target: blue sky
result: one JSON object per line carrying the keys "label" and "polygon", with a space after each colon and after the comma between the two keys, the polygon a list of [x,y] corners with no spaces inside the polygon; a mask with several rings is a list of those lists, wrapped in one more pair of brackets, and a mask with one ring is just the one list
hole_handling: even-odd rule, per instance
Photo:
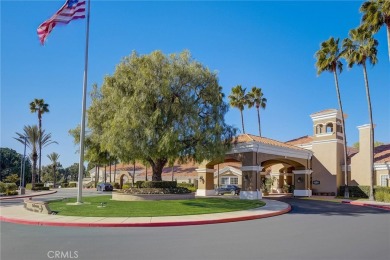
{"label": "blue sky", "polygon": [[[105,75],[112,74],[117,64],[134,50],[141,54],[147,54],[155,50],[162,50],[165,54],[189,50],[194,58],[212,70],[218,72],[219,81],[227,97],[235,85],[240,84],[249,89],[253,86],[261,87],[268,101],[266,110],[261,111],[262,129],[263,136],[282,141],[312,134],[312,123],[309,114],[330,108],[338,108],[333,75],[325,72],[319,78],[316,74],[314,54],[319,48],[320,43],[331,36],[343,39],[348,36],[348,31],[359,25],[361,16],[358,9],[363,1],[260,1],[242,2],[220,1],[214,2],[178,1],[174,2],[122,1],[92,1],[90,31],[89,73],[88,88],[94,83],[101,84]],[[42,165],[50,163],[45,155],[54,152],[60,153],[60,162],[66,167],[78,161],[77,148],[67,130],[77,126],[81,119],[81,105],[85,42],[85,20],[74,21],[65,26],[57,26],[52,32],[44,46],[39,45],[36,28],[62,6],[63,0],[48,1],[1,1],[1,147],[8,147],[22,153],[24,147],[13,139],[15,132],[22,132],[23,126],[37,123],[37,116],[29,112],[29,103],[35,98],[43,98],[50,106],[50,113],[43,115],[43,127],[60,143],[43,149]],[[379,42],[378,53],[379,62],[375,67],[368,66],[374,121],[376,125],[376,140],[390,143],[390,77],[385,28],[375,35]],[[350,70],[345,66],[339,80],[345,113],[349,115],[346,121],[348,144],[350,145],[359,140],[357,126],[369,123],[362,68],[357,66]],[[257,134],[257,120],[255,108],[244,112],[246,133]],[[231,108],[226,117],[227,122],[241,129],[240,117],[238,109]]]}

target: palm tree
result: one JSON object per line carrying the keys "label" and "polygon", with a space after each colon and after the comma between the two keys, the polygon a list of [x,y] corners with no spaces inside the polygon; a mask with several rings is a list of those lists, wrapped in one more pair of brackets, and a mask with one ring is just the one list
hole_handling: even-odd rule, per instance
{"label": "palm tree", "polygon": [[257,110],[258,120],[259,132],[259,136],[261,136],[261,132],[260,115],[260,107],[263,109],[267,108],[266,107],[267,99],[263,97],[263,93],[261,88],[258,88],[254,86],[251,91],[247,95],[247,100],[248,108],[250,108],[254,106],[255,105]]}
{"label": "palm tree", "polygon": [[[41,143],[44,147],[53,143],[58,143],[56,142],[51,140],[51,135],[50,133],[46,134],[44,130],[40,132],[37,127],[38,126],[35,125],[31,126],[25,126],[23,130],[25,132],[22,134],[20,133],[16,133],[18,137],[15,137],[15,139],[23,144],[24,144],[26,137],[26,144],[31,150],[31,157],[33,161],[32,178],[32,187],[36,186],[35,185],[35,178],[37,165],[38,155],[37,148],[39,147],[39,143]],[[40,134],[42,134],[42,138],[41,136]]]}
{"label": "palm tree", "polygon": [[247,103],[246,95],[245,94],[246,88],[243,89],[241,85],[238,85],[234,87],[233,86],[231,94],[229,95],[230,103],[231,106],[234,107],[238,108],[240,110],[242,125],[243,132],[245,135],[244,121],[243,116],[243,112],[244,108]]}
{"label": "palm tree", "polygon": [[56,186],[56,172],[59,156],[60,158],[60,155],[54,152],[46,156],[49,158],[52,163],[53,175],[54,176],[53,181],[53,188],[57,187]]}
{"label": "palm tree", "polygon": [[377,48],[378,42],[372,37],[372,33],[362,27],[358,27],[360,28],[350,30],[349,37],[343,41],[344,56],[348,64],[348,68],[352,68],[354,64],[362,65],[365,83],[366,95],[368,107],[370,128],[370,145],[371,149],[370,162],[370,171],[371,176],[370,181],[370,194],[369,199],[374,200],[373,192],[374,178],[373,166],[374,146],[374,134],[372,114],[372,110],[368,77],[366,69],[366,65],[367,61],[373,65],[377,64]]}
{"label": "palm tree", "polygon": [[390,1],[386,0],[371,0],[363,3],[360,8],[360,12],[363,13],[362,20],[362,26],[374,33],[378,32],[382,26],[386,25],[387,33],[388,49],[389,59],[390,61]]}
{"label": "palm tree", "polygon": [[343,135],[344,163],[345,169],[344,167],[345,186],[344,197],[349,198],[348,180],[347,161],[347,144],[345,123],[344,119],[344,115],[340,93],[337,72],[341,73],[343,65],[340,59],[342,57],[342,53],[339,48],[339,38],[335,39],[332,37],[326,41],[322,42],[321,45],[320,50],[317,51],[315,55],[317,59],[317,61],[315,65],[317,69],[317,73],[319,76],[322,72],[327,71],[333,73],[334,77],[339,108],[341,114]]}
{"label": "palm tree", "polygon": [[[39,124],[39,131],[41,134],[42,128],[42,114],[49,112],[49,108],[48,110],[49,105],[45,103],[43,99],[34,99],[30,104],[30,109],[31,113],[35,113],[37,112]],[[38,179],[38,183],[40,179],[41,169],[41,154],[42,146],[42,142],[40,139],[39,146],[39,164]]]}

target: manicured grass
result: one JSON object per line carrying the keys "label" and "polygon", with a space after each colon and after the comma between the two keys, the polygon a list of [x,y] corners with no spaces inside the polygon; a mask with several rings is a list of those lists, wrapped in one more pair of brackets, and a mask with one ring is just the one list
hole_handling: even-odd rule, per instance
{"label": "manicured grass", "polygon": [[[111,196],[98,196],[94,197],[85,197],[83,199],[86,204],[80,205],[67,205],[67,203],[73,202],[77,199],[70,199],[63,201],[54,201],[49,204],[50,209],[58,212],[58,215],[73,216],[100,217],[146,217],[167,216],[192,215],[227,212],[250,209],[260,207],[265,205],[263,201],[231,199],[215,198],[201,198],[185,200],[137,201],[128,202],[124,201],[117,201],[111,200]],[[105,207],[99,207],[103,201],[106,203]]]}

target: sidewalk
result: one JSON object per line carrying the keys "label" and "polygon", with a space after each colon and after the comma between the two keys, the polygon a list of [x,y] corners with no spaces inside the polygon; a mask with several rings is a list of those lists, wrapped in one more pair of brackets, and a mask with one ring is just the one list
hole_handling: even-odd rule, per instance
{"label": "sidewalk", "polygon": [[340,198],[336,198],[333,196],[313,196],[309,198],[306,199],[316,200],[320,200],[329,201],[340,203],[349,204],[353,205],[371,207],[378,208],[390,211],[390,203],[373,201],[365,200],[353,200]]}
{"label": "sidewalk", "polygon": [[42,196],[56,193],[58,191],[53,190],[47,191],[35,191],[25,190],[26,194],[22,195],[6,196],[2,196],[0,197],[0,201],[3,200],[15,199],[28,198],[39,196]]}
{"label": "sidewalk", "polygon": [[96,217],[80,217],[53,215],[48,215],[32,212],[24,209],[23,205],[17,205],[5,207],[1,207],[0,221],[21,224],[47,226],[89,227],[151,227],[174,226],[199,225],[223,223],[250,220],[270,217],[280,215],[288,212],[292,209],[289,204],[279,201],[262,199],[267,205],[255,209],[222,213],[194,215],[157,217]]}

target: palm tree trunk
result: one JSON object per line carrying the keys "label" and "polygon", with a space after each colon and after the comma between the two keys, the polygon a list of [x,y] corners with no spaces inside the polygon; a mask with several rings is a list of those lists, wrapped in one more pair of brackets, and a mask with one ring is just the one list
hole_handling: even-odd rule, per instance
{"label": "palm tree trunk", "polygon": [[374,192],[373,188],[374,184],[374,163],[373,159],[374,155],[374,132],[372,114],[372,108],[371,104],[369,86],[367,73],[366,69],[366,65],[367,64],[363,63],[363,68],[365,84],[367,101],[368,105],[369,118],[370,128],[370,147],[372,151],[371,150],[370,157],[370,189],[369,200],[372,201],[374,200]]}
{"label": "palm tree trunk", "polygon": [[32,188],[36,187],[35,186],[35,179],[37,164],[37,159],[36,157],[35,159],[33,155],[33,164],[32,174],[32,178],[31,182],[32,184]]}
{"label": "palm tree trunk", "polygon": [[390,25],[385,27],[387,27],[387,34],[388,48],[389,62],[390,60]]}
{"label": "palm tree trunk", "polygon": [[42,127],[41,116],[40,112],[38,112],[39,126],[39,163],[38,178],[37,182],[40,182],[41,168],[41,150],[42,146],[41,148],[42,142]]}
{"label": "palm tree trunk", "polygon": [[114,164],[115,162],[114,167],[114,184],[116,180],[116,166],[117,162],[115,158],[115,160]]}
{"label": "palm tree trunk", "polygon": [[57,187],[56,186],[56,170],[54,165],[53,167],[53,188]]}
{"label": "palm tree trunk", "polygon": [[112,170],[111,165],[111,161],[109,161],[110,165],[109,168],[110,174],[110,179],[109,177],[110,180],[110,184],[112,182],[111,175],[111,168]]}
{"label": "palm tree trunk", "polygon": [[260,138],[261,136],[261,132],[260,117],[260,111],[258,106],[257,109],[258,119],[259,133]]}
{"label": "palm tree trunk", "polygon": [[[348,174],[347,155],[347,144],[346,133],[344,115],[343,110],[340,93],[338,81],[337,72],[338,71],[334,70],[334,76],[336,89],[339,107],[341,113],[342,125],[343,140],[344,158],[344,178],[345,184],[344,182],[345,187],[344,192],[344,198],[349,198],[348,179]],[[336,136],[337,134],[337,124],[336,126]]]}
{"label": "palm tree trunk", "polygon": [[243,112],[241,109],[240,111],[242,124],[243,134],[245,134],[244,121],[243,116]]}

